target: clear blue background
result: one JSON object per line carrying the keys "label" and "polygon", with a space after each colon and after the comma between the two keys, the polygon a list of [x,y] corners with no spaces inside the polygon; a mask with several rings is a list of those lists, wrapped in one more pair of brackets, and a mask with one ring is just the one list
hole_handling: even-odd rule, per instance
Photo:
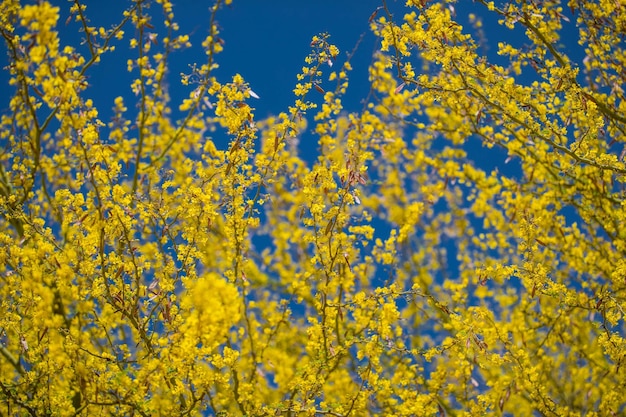
{"label": "clear blue background", "polygon": [[[217,18],[225,48],[216,58],[220,67],[215,73],[221,82],[228,82],[234,74],[239,72],[261,98],[250,102],[256,109],[256,118],[261,119],[287,110],[294,100],[293,88],[309,51],[311,37],[323,32],[330,33],[332,42],[342,51],[335,64],[341,65],[363,35],[363,39],[352,61],[353,70],[350,75],[350,87],[343,100],[346,111],[358,111],[369,90],[367,72],[373,53],[380,45],[370,31],[368,20],[374,11],[382,5],[382,0],[234,0],[232,5],[223,7],[218,13]],[[89,87],[82,97],[93,99],[103,122],[108,123],[115,96],[124,96],[130,110],[135,96],[130,92],[130,84],[137,73],[126,71],[126,59],[137,57],[137,51],[129,48],[129,39],[135,36],[134,26],[128,25],[124,27],[126,34],[122,41],[113,40],[117,51],[103,55],[101,62],[95,65],[87,72]],[[189,65],[193,63],[203,64],[206,58],[200,44],[208,33],[211,1],[189,0],[174,1],[175,20],[180,24],[180,33],[190,33],[193,48],[172,54],[168,79],[174,109],[193,87],[180,85],[180,72],[190,73]],[[468,13],[475,13],[483,19],[486,44],[481,45],[479,52],[487,55],[490,62],[507,65],[495,52],[499,41],[505,41],[520,45],[528,41],[522,29],[509,30],[497,24],[498,16],[472,1],[462,0],[455,6],[457,15],[456,20],[464,26],[464,33],[474,33],[468,22]],[[86,14],[91,20],[91,25],[109,27],[122,21],[122,10],[132,3],[125,1],[83,1],[87,6]],[[79,31],[80,24],[72,20],[66,25],[70,3],[63,0],[51,0],[52,4],[62,8],[58,26],[62,44],[79,45],[84,37]],[[566,7],[564,13],[571,19],[570,23],[565,22],[563,48],[578,62],[582,62],[583,50],[576,44],[577,34],[575,19]],[[388,0],[387,4],[397,24],[401,24],[403,15],[411,9],[405,7],[403,0]],[[0,102],[0,107],[6,111],[9,97],[14,91],[7,85],[8,75],[7,70],[0,72],[0,88],[6,92]],[[153,15],[154,30],[162,38],[165,33],[161,30],[162,11],[159,5],[152,4],[149,12]],[[314,154],[317,147],[315,138],[302,143],[304,156]],[[528,72],[517,80],[528,85],[534,78],[532,73]],[[215,137],[218,146],[227,146],[229,138]],[[484,157],[478,164],[485,163],[487,168],[492,169],[494,161]],[[468,151],[481,160],[481,152],[473,153],[478,148],[470,147]],[[2,62],[8,65],[8,56],[2,52]],[[414,56],[410,60],[419,68],[418,58]],[[87,56],[87,51],[84,45],[78,49]],[[385,14],[383,10],[379,10],[378,16]],[[2,42],[0,53],[6,48]],[[153,50],[161,49],[159,44]]]}

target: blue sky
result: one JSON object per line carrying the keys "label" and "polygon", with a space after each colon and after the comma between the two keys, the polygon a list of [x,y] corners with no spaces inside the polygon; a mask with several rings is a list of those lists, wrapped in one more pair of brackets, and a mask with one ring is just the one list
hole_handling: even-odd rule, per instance
{"label": "blue sky", "polygon": [[[304,59],[310,51],[311,37],[324,31],[331,35],[330,41],[341,49],[338,65],[355,46],[360,37],[365,36],[353,60],[355,69],[351,75],[351,86],[345,99],[347,110],[356,110],[368,91],[367,68],[377,44],[368,27],[368,18],[382,2],[378,0],[353,0],[339,1],[327,0],[303,1],[281,0],[275,1],[235,0],[231,6],[224,7],[218,14],[217,19],[221,32],[220,36],[225,41],[224,50],[217,58],[220,68],[215,72],[221,82],[227,82],[235,73],[240,73],[262,99],[250,103],[256,107],[256,116],[261,119],[288,109],[295,99],[293,91],[298,73],[304,64]],[[192,49],[175,53],[170,68],[169,81],[174,102],[187,96],[191,89],[180,85],[180,72],[189,72],[189,63],[204,63],[205,57],[200,44],[208,32],[209,3],[193,0],[174,1],[174,12],[183,32],[191,32]],[[128,42],[133,33],[132,27],[127,27],[124,40],[118,43],[116,52],[105,57],[90,72],[88,95],[92,97],[104,118],[116,96],[129,94],[129,86],[135,74],[126,72],[124,62],[136,52],[129,49]],[[93,24],[107,27],[121,19],[122,7],[111,7],[111,2],[88,2],[87,13]],[[64,26],[66,11],[62,11],[60,25],[62,39],[76,43],[76,23]],[[157,5],[153,5],[154,21],[160,18]],[[390,0],[390,8],[397,9],[401,4]],[[67,8],[66,2],[56,0],[62,8]]]}
{"label": "blue sky", "polygon": [[[350,86],[343,100],[346,111],[359,111],[362,107],[361,100],[367,96],[369,89],[367,74],[372,55],[379,46],[377,39],[370,33],[368,18],[383,4],[382,0],[234,0],[232,5],[223,7],[218,13],[217,18],[225,50],[216,57],[220,67],[215,73],[221,82],[228,82],[234,74],[240,73],[261,98],[250,102],[256,109],[256,118],[260,119],[286,111],[295,99],[293,89],[310,48],[311,36],[324,32],[329,33],[331,42],[337,45],[341,52],[335,66],[340,66],[362,36],[362,41],[352,60],[353,70],[350,75]],[[93,66],[87,73],[89,86],[83,97],[93,99],[103,122],[109,122],[115,96],[124,96],[131,112],[134,108],[130,85],[137,73],[126,71],[126,60],[135,57],[137,52],[129,48],[129,41],[134,35],[134,27],[127,25],[124,40],[114,42],[117,51],[103,55],[101,62]],[[200,45],[208,32],[211,2],[192,0],[175,0],[174,11],[182,32],[191,34],[192,49],[177,52],[172,56],[168,78],[174,108],[195,87],[180,85],[180,72],[189,73],[189,65],[193,63],[203,64],[205,56]],[[468,22],[468,14],[473,12],[483,19],[487,45],[481,45],[480,53],[486,53],[490,62],[503,63],[503,59],[495,53],[499,41],[507,41],[519,46],[528,40],[520,27],[512,31],[497,24],[498,17],[473,1],[462,0],[456,6],[456,20],[464,26],[464,31],[474,33]],[[470,139],[466,147],[469,157],[477,166],[489,171],[497,167],[502,174],[519,175],[521,171],[515,161],[505,164],[506,152],[496,148],[487,151],[477,139]],[[109,27],[121,21],[123,9],[133,2],[86,1],[87,13],[92,25]],[[78,23],[70,21],[66,24],[70,3],[64,0],[52,0],[51,3],[62,8],[58,26],[62,44],[79,45],[82,39]],[[563,12],[571,19],[564,23],[564,36],[559,47],[580,63],[583,59],[582,49],[577,43],[575,19],[567,9]],[[318,138],[306,134],[301,143],[300,153],[310,162],[315,158]],[[408,10],[402,0],[386,0],[397,24]],[[0,72],[0,84],[7,93],[0,98],[0,108],[6,111],[9,98],[13,93],[12,88],[7,86],[8,74],[6,70]],[[215,143],[224,150],[232,138],[216,133]],[[163,14],[157,4],[153,4],[151,11],[156,26]],[[517,80],[527,85],[532,82],[534,73],[530,70]],[[3,42],[0,48],[2,68],[9,64]],[[417,67],[417,58],[412,57]]]}
{"label": "blue sky", "polygon": [[[350,75],[350,87],[343,100],[346,111],[355,111],[361,108],[360,102],[368,94],[367,68],[374,52],[379,46],[375,37],[370,33],[368,19],[381,4],[383,0],[275,0],[271,1],[251,0],[234,0],[232,5],[223,7],[217,17],[225,49],[217,58],[220,68],[215,72],[221,82],[226,82],[236,73],[240,73],[261,99],[250,103],[256,107],[256,118],[261,119],[286,110],[294,101],[293,89],[296,82],[296,75],[302,68],[305,56],[309,53],[311,37],[324,31],[331,35],[330,41],[338,46],[341,52],[336,64],[340,65],[362,36],[362,41],[352,61],[354,69]],[[133,26],[126,26],[124,40],[115,42],[117,50],[102,57],[102,61],[88,71],[88,88],[84,98],[92,98],[104,122],[108,122],[114,98],[120,95],[131,98],[130,83],[137,74],[126,72],[126,59],[135,57],[136,51],[129,49],[129,39],[134,36]],[[181,99],[188,96],[191,87],[183,87],[180,83],[180,72],[189,72],[190,63],[204,63],[205,57],[200,44],[208,32],[210,2],[195,0],[176,0],[174,4],[174,12],[182,32],[190,32],[193,48],[175,53],[170,64],[169,81],[173,103],[179,103]],[[497,63],[502,59],[495,54],[499,40],[520,44],[527,40],[521,29],[511,31],[497,24],[497,16],[485,13],[485,8],[471,1],[462,1],[456,5],[457,19],[464,26],[466,32],[474,32],[468,23],[468,14],[472,11],[483,18],[488,45],[480,51],[486,53],[490,61]],[[94,26],[109,27],[121,21],[123,9],[132,2],[86,1],[87,15]],[[59,27],[62,44],[78,45],[83,37],[78,31],[79,24],[75,22],[65,24],[70,4],[64,0],[52,0],[51,3],[61,8]],[[402,0],[387,0],[387,4],[393,15],[398,24],[407,10]],[[568,43],[567,50],[582,58],[573,35],[564,38]],[[153,21],[158,22],[162,15],[158,5],[152,4]],[[7,71],[0,72],[0,84],[6,88]],[[573,17],[568,29],[574,34],[575,26]],[[0,105],[5,110],[8,98],[6,94]],[[2,53],[2,67],[8,63],[6,54]],[[3,42],[0,52],[5,50]],[[224,146],[229,138],[224,138]]]}
{"label": "blue sky", "polygon": [[[367,96],[369,89],[367,74],[372,55],[379,46],[377,39],[370,33],[368,18],[382,5],[382,0],[234,0],[232,5],[224,7],[218,13],[217,18],[225,50],[216,57],[220,67],[215,73],[221,82],[228,82],[234,74],[240,73],[261,99],[249,101],[256,109],[256,118],[260,119],[286,111],[295,99],[293,89],[310,48],[311,37],[325,31],[331,35],[330,39],[341,51],[335,66],[340,66],[362,37],[362,41],[352,60],[353,70],[350,75],[350,86],[343,100],[346,111],[359,111],[362,107],[361,100]],[[103,122],[109,122],[115,96],[124,96],[130,111],[134,110],[134,96],[129,89],[136,72],[128,73],[125,60],[136,57],[137,51],[129,48],[129,41],[134,35],[134,28],[129,25],[123,40],[114,42],[117,51],[103,55],[101,62],[95,65],[87,72],[89,87],[82,97],[93,99]],[[183,33],[190,33],[193,48],[172,54],[168,78],[174,109],[195,86],[181,86],[180,72],[189,73],[189,65],[193,63],[203,64],[206,58],[200,44],[207,35],[210,15],[209,7],[213,2],[193,0],[175,0],[174,13]],[[456,5],[457,21],[464,25],[464,32],[475,32],[468,22],[468,14],[472,12],[483,18],[487,45],[481,45],[480,53],[486,53],[490,62],[504,63],[496,53],[498,41],[506,41],[518,45],[528,41],[522,29],[511,30],[497,24],[497,17],[478,4],[465,0]],[[470,139],[465,146],[469,158],[479,167],[489,171],[497,167],[502,174],[518,175],[522,172],[515,160],[505,165],[506,151],[496,148],[487,151],[477,139]],[[87,13],[92,25],[109,27],[121,21],[123,11],[131,2],[86,1]],[[78,31],[80,25],[72,21],[66,24],[70,3],[64,0],[52,0],[53,4],[62,8],[58,26],[62,44],[80,45],[82,36]],[[570,16],[571,22],[565,24],[564,49],[581,61],[580,47],[575,43],[575,19]],[[315,159],[317,148],[317,137],[305,134],[300,146],[301,155],[309,162]],[[397,24],[408,10],[402,0],[386,0]],[[214,140],[219,148],[226,149],[231,138],[216,131]],[[158,27],[162,14],[159,5],[152,4],[151,9],[154,24]],[[7,72],[0,72],[0,85],[7,89]],[[10,94],[5,94],[0,101],[0,108],[6,109]],[[532,82],[532,70],[529,76],[522,76],[517,80],[525,84]],[[3,42],[0,51],[4,66],[8,63]],[[417,58],[412,57],[418,69]]]}
{"label": "blue sky", "polygon": [[[369,88],[367,73],[374,51],[379,48],[379,42],[370,32],[368,20],[372,13],[383,4],[382,0],[276,0],[272,1],[250,0],[234,0],[232,5],[223,7],[217,17],[225,49],[217,58],[220,68],[215,72],[221,82],[226,82],[236,73],[240,73],[262,99],[249,103],[256,107],[256,118],[260,119],[285,111],[294,101],[293,89],[296,82],[296,74],[303,68],[305,56],[309,53],[311,37],[322,32],[331,34],[330,41],[338,46],[341,52],[336,64],[340,65],[361,38],[361,42],[352,61],[354,69],[350,75],[350,87],[343,99],[346,112],[362,109],[361,102],[367,95]],[[171,62],[169,78],[173,103],[178,103],[189,94],[190,88],[180,85],[180,72],[189,73],[189,63],[204,63],[205,57],[200,44],[208,32],[209,5],[213,3],[195,0],[179,0],[174,2],[174,12],[183,32],[191,32],[192,49],[175,53]],[[128,47],[129,40],[134,34],[133,28],[129,26],[123,41],[119,42],[115,53],[104,57],[101,63],[91,69],[87,95],[94,99],[104,122],[108,121],[108,112],[115,97],[129,95],[129,85],[136,74],[126,72],[124,62],[137,53]],[[486,43],[481,46],[479,53],[485,53],[491,63],[508,65],[496,52],[498,42],[505,41],[520,46],[528,40],[520,26],[511,31],[497,23],[498,17],[495,13],[487,13],[484,6],[465,0],[455,5],[456,19],[463,26],[466,33],[475,33],[468,20],[469,13],[475,13],[483,20]],[[123,7],[128,2],[117,2],[118,7],[111,7],[111,2],[86,1],[93,24],[107,27],[119,21]],[[583,55],[581,49],[575,42],[577,38],[575,18],[571,17],[571,22],[564,25],[563,48],[581,63]],[[54,0],[62,9],[60,24],[61,36],[75,45],[77,24],[64,25],[68,3],[60,0]],[[475,162],[489,170],[496,166],[494,158],[485,158],[481,144],[475,141],[468,149],[471,157],[478,158]],[[408,10],[403,0],[386,0],[397,24]],[[310,137],[302,141],[306,155],[316,152],[316,138]],[[519,83],[530,84],[537,75],[530,69],[517,79]],[[151,6],[155,22],[162,17],[157,4]],[[227,146],[229,138],[214,138],[219,145]],[[501,169],[510,174],[512,165],[499,164]],[[419,69],[415,55],[412,59]]]}

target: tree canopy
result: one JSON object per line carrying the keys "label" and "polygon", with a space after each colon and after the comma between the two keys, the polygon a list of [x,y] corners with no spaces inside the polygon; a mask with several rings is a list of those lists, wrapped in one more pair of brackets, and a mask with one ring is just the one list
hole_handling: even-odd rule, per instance
{"label": "tree canopy", "polygon": [[[131,0],[115,24],[106,28],[85,2],[77,0],[57,6],[47,2],[1,1],[0,28],[8,58],[0,137],[0,402],[6,415],[57,416],[424,416],[532,415],[543,416],[608,416],[626,413],[626,350],[624,312],[626,305],[625,149],[626,8],[618,2],[529,0],[509,3],[478,0],[462,24],[455,1],[408,0],[404,6],[382,0],[367,22],[378,44],[368,69],[370,86],[359,108],[346,108],[343,99],[350,88],[352,51],[339,51],[329,33],[320,33],[302,48],[303,69],[293,77],[293,102],[273,117],[255,117],[257,94],[240,74],[225,78],[216,73],[225,43],[220,34],[219,16],[232,0],[215,0],[207,12],[208,28],[180,28],[170,0]],[[106,59],[135,77],[131,85],[111,83],[119,98],[98,108],[90,92],[90,70]],[[205,57],[181,75],[167,71],[185,48],[202,48]],[[303,153],[299,141],[306,135],[319,143],[314,156]],[[132,47],[133,59],[115,61],[120,45]],[[70,43],[60,42],[59,29],[75,31]],[[482,24],[486,18],[499,20],[499,29]]]}

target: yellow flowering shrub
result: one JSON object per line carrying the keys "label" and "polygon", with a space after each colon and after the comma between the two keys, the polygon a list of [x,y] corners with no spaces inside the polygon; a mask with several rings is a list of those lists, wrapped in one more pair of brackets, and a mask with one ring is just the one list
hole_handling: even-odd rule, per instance
{"label": "yellow flowering shrub", "polygon": [[[465,26],[455,1],[407,0],[403,14],[392,13],[386,0],[372,14],[368,22],[379,43],[368,69],[370,87],[359,110],[344,108],[344,97],[350,88],[351,57],[332,44],[332,34],[321,33],[302,48],[303,68],[293,79],[293,102],[277,115],[259,120],[253,106],[257,96],[242,75],[218,76],[219,54],[227,46],[220,36],[219,15],[230,0],[212,2],[203,40],[179,27],[170,0],[131,0],[117,23],[103,28],[84,1],[55,6],[48,1],[1,0],[0,31],[8,56],[6,92],[0,122],[0,408],[8,416],[363,416],[481,415],[608,416],[626,413],[626,377],[626,202],[626,123],[624,34],[626,7],[615,1],[476,2]],[[93,65],[114,58],[121,45],[134,56],[118,66],[134,77],[130,86],[110,86],[120,95],[108,104],[113,116],[103,118],[88,88]],[[205,62],[190,63],[188,74],[167,72],[179,49],[203,47]],[[59,38],[61,6],[78,32],[68,45]],[[584,57],[579,59],[563,45],[563,32],[574,28]],[[499,30],[525,34],[519,45],[484,25],[480,16],[499,21]],[[318,154],[303,156],[297,144],[305,134],[317,138]],[[184,92],[178,103],[170,95],[174,88]],[[495,48],[496,64],[483,48]]]}

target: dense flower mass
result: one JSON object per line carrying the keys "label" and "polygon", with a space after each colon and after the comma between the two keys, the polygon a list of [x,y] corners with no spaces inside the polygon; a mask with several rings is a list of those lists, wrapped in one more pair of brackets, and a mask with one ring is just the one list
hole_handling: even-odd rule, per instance
{"label": "dense flower mass", "polygon": [[[102,28],[86,2],[78,0],[54,8],[49,1],[1,0],[0,31],[8,57],[9,84],[0,120],[0,395],[2,414],[21,416],[424,416],[532,415],[551,416],[618,416],[626,412],[626,333],[624,317],[626,306],[626,126],[624,34],[626,7],[615,1],[549,0],[506,3],[479,0],[463,25],[453,0],[408,0],[402,14],[392,12],[386,0],[372,13],[368,24],[379,42],[368,69],[370,87],[359,110],[344,107],[353,58],[332,44],[332,34],[322,33],[303,46],[303,68],[293,79],[293,103],[274,117],[256,118],[253,100],[260,98],[240,74],[218,78],[219,53],[226,48],[218,21],[226,0],[212,2],[204,34],[179,27],[170,0],[131,0],[115,25]],[[135,78],[131,85],[110,85],[120,95],[106,106],[112,117],[101,118],[88,88],[93,64],[109,59]],[[167,72],[178,49],[203,48],[204,62],[191,63],[186,74]],[[564,25],[575,28],[583,58],[569,54],[561,42]],[[499,19],[500,31],[520,30],[525,38],[516,44],[483,26],[483,17]],[[318,155],[300,155],[297,142],[305,134],[318,139]],[[77,31],[69,44],[61,43],[60,24]],[[120,44],[132,50],[132,59],[115,61]],[[483,52],[485,44],[497,51],[497,62]],[[179,103],[170,96],[174,88],[185,92]]]}

